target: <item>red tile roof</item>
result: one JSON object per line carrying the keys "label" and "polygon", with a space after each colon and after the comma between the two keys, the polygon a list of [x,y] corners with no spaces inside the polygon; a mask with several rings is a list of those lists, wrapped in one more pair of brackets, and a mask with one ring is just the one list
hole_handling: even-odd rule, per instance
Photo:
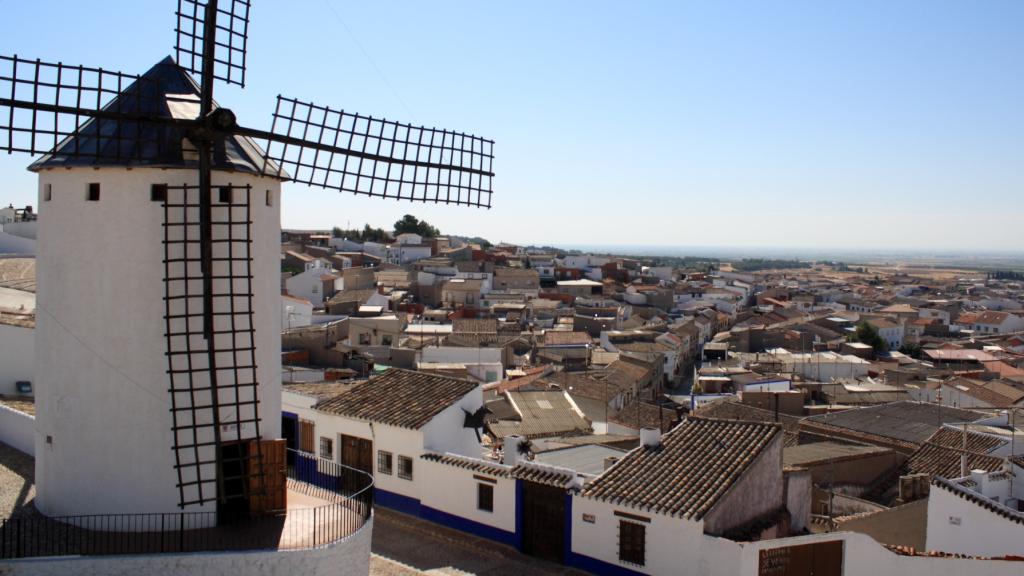
{"label": "red tile roof", "polygon": [[582,496],[678,517],[698,520],[705,516],[740,478],[750,465],[777,439],[781,442],[782,430],[778,425],[762,423],[718,420],[690,417],[662,438],[658,447],[638,447],[629,453],[585,488]]}
{"label": "red tile roof", "polygon": [[425,425],[435,416],[475,389],[479,385],[475,382],[440,375],[392,368],[384,373],[316,405],[315,409],[323,412],[412,429],[418,429]]}

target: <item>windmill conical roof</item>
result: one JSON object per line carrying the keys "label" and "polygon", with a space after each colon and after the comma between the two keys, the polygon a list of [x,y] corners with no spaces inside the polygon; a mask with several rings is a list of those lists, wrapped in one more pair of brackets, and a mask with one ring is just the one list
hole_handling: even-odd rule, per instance
{"label": "windmill conical roof", "polygon": [[[112,121],[90,118],[80,126],[77,132],[64,139],[50,152],[31,164],[28,170],[37,171],[45,168],[66,167],[119,167],[138,166],[166,168],[196,168],[198,163],[193,147],[187,140],[187,128],[165,124],[131,120]],[[133,115],[194,120],[199,114],[200,86],[169,55],[117,95],[103,109]],[[267,173],[285,175],[274,162],[266,160],[266,152],[251,138],[235,135],[214,143],[213,168],[217,170],[239,171],[258,174],[263,172],[264,162],[269,162]]]}

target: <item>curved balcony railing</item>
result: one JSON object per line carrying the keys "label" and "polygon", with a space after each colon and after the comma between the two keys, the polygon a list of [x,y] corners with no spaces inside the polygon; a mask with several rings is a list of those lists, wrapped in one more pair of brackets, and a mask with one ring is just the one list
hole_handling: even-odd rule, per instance
{"label": "curved balcony railing", "polygon": [[288,450],[288,490],[290,499],[303,500],[301,504],[275,514],[248,518],[218,525],[217,512],[185,512],[47,517],[35,511],[0,520],[0,559],[54,556],[181,553],[256,550],[294,550],[316,548],[337,542],[355,533],[366,524],[372,513],[372,475],[304,452]]}

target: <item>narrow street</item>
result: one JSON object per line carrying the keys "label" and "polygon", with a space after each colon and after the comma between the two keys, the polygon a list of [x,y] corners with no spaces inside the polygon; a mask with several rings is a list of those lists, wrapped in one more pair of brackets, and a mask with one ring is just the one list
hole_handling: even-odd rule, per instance
{"label": "narrow street", "polygon": [[568,575],[585,576],[584,572],[529,557],[507,546],[393,511],[377,508],[375,514],[370,575],[375,576],[411,576],[423,574],[498,576],[523,576],[533,574]]}

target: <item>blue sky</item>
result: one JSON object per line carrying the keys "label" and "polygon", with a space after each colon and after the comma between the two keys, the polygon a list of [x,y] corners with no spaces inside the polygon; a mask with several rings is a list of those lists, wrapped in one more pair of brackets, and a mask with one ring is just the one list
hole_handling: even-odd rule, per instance
{"label": "blue sky", "polygon": [[[286,184],[282,223],[289,227],[386,225],[411,212],[449,232],[523,243],[574,244],[861,247],[891,249],[1019,250],[1024,236],[1024,2],[868,1],[846,2],[541,2],[253,0],[247,88],[219,87],[218,101],[236,111],[243,124],[267,129],[277,93],[402,121],[475,133],[496,140],[494,208],[487,210],[383,201]],[[0,53],[142,72],[173,50],[174,0],[0,1]],[[24,169],[27,157],[0,155],[0,202],[34,203],[36,179]]]}

